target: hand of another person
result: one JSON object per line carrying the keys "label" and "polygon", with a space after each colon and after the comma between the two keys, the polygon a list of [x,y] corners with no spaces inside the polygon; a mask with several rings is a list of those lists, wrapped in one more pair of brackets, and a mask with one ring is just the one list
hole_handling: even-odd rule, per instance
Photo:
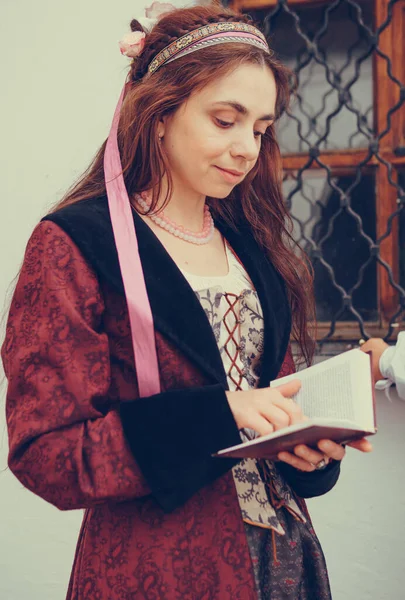
{"label": "hand of another person", "polygon": [[383,353],[389,346],[383,339],[379,338],[371,338],[361,345],[360,349],[364,352],[372,351],[372,369],[374,381],[377,381],[383,379],[380,369],[379,364],[380,358]]}
{"label": "hand of another person", "polygon": [[[318,443],[318,450],[314,449],[302,444],[298,445],[294,448],[294,453],[284,452],[279,453],[278,459],[302,471],[311,472],[320,468],[324,468],[329,463],[331,459],[341,461],[345,455],[345,449],[342,445],[330,440],[320,440]],[[372,452],[372,445],[367,439],[364,438],[345,444],[363,452]]]}
{"label": "hand of another person", "polygon": [[302,421],[306,419],[303,414],[300,407],[291,399],[299,390],[302,383],[298,380],[294,380],[274,388],[265,388],[246,391],[226,392],[227,398],[236,423],[239,429],[248,428],[255,430],[260,435],[265,435],[288,426]]}

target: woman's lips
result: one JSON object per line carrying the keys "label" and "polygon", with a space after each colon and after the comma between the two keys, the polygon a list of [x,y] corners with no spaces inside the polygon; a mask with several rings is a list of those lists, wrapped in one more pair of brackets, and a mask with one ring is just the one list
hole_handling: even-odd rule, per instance
{"label": "woman's lips", "polygon": [[215,167],[221,174],[226,181],[230,183],[234,183],[239,181],[239,180],[243,179],[245,173],[234,170],[229,170],[221,168],[222,167],[215,166]]}

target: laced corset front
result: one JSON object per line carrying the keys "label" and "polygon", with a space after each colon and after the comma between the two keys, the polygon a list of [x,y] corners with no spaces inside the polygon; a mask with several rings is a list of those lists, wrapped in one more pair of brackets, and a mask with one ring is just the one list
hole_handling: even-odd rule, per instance
{"label": "laced corset front", "polygon": [[190,274],[183,270],[183,274],[195,292],[205,312],[214,333],[227,376],[228,386],[231,391],[252,389],[257,386],[260,370],[260,365],[263,349],[263,339],[264,329],[262,312],[258,296],[244,269],[227,245],[226,247],[229,269],[227,275],[220,277],[207,277]]}

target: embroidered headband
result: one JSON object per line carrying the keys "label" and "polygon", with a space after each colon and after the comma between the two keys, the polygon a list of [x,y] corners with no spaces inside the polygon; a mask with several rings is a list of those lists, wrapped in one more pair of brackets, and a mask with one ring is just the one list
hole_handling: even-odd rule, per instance
{"label": "embroidered headband", "polygon": [[153,59],[149,65],[148,70],[151,74],[157,71],[161,66],[188,54],[213,45],[227,43],[246,43],[259,48],[268,53],[270,53],[269,47],[263,34],[255,27],[242,22],[219,22],[200,27],[184,35],[167,46]]}

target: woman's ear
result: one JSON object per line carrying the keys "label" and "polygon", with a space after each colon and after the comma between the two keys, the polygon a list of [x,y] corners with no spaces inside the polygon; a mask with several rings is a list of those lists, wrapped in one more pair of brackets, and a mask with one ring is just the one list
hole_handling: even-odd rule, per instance
{"label": "woman's ear", "polygon": [[165,128],[166,130],[165,123],[165,117],[162,117],[159,122],[157,131],[159,140],[162,140],[165,134]]}

